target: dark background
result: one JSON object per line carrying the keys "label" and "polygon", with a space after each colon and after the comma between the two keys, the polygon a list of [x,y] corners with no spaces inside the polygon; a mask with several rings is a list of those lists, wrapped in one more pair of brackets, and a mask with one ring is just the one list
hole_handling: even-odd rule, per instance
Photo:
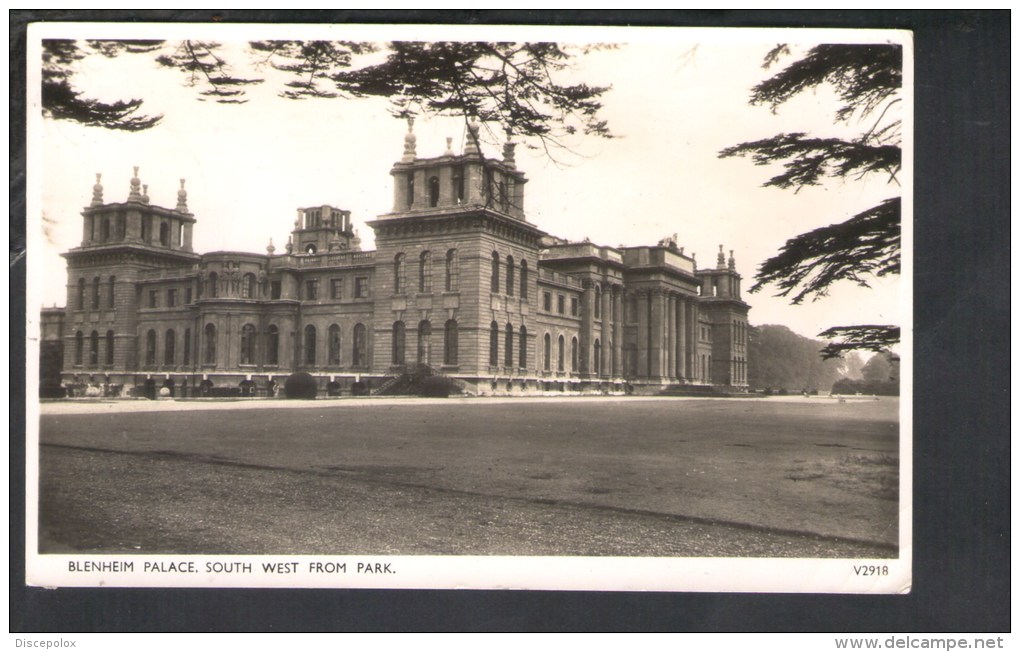
{"label": "dark background", "polygon": [[[11,114],[10,129],[11,415],[10,462],[10,628],[12,632],[137,631],[633,631],[1010,632],[1009,241],[1010,12],[1006,11],[654,11],[630,12],[210,11],[19,11],[10,11]],[[915,37],[914,314],[914,589],[906,596],[336,590],[42,589],[24,587],[24,403],[25,219],[25,42],[27,21],[47,21],[452,23],[894,28],[912,30]]]}

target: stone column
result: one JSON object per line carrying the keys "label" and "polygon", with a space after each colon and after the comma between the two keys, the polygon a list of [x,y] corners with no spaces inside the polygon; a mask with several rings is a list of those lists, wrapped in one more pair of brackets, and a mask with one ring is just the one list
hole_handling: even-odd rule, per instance
{"label": "stone column", "polygon": [[622,361],[624,313],[624,290],[622,286],[614,286],[613,297],[615,318],[613,322],[612,372],[612,376],[617,377],[623,377]]}
{"label": "stone column", "polygon": [[651,305],[650,323],[651,327],[650,333],[651,337],[649,356],[650,361],[649,370],[649,375],[657,379],[664,375],[663,360],[664,324],[665,316],[664,312],[665,294],[660,290],[655,290],[650,293]]}
{"label": "stone column", "polygon": [[686,351],[687,342],[686,333],[687,322],[685,316],[687,301],[683,295],[678,295],[676,303],[676,325],[677,339],[675,352],[676,360],[676,376],[682,380],[687,380]]}
{"label": "stone column", "polygon": [[585,279],[583,286],[581,313],[581,325],[579,343],[580,351],[579,370],[583,377],[590,375],[594,369],[592,361],[592,351],[594,336],[594,282]]}
{"label": "stone column", "polygon": [[649,301],[650,297],[648,291],[644,290],[639,290],[636,295],[637,301],[637,376],[640,378],[647,378],[649,374],[649,363],[650,359],[649,342]]}
{"label": "stone column", "polygon": [[691,341],[692,363],[692,374],[699,383],[704,375],[704,369],[701,368],[698,344],[700,340],[699,315],[699,309],[697,301],[693,300],[691,304]]}
{"label": "stone column", "polygon": [[674,294],[670,293],[667,297],[666,324],[667,328],[666,333],[666,355],[667,363],[666,374],[671,380],[675,378],[676,374],[675,360],[676,356],[675,335],[675,328],[676,298]]}
{"label": "stone column", "polygon": [[601,372],[600,377],[611,377],[611,364],[612,352],[609,343],[613,341],[611,334],[611,306],[613,287],[608,284],[604,284],[602,294],[602,298],[601,315],[602,319],[601,326],[601,357],[600,364]]}

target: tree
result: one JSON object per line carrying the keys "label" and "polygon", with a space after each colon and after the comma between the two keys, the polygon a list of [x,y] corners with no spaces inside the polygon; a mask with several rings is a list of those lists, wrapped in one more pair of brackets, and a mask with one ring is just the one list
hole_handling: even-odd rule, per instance
{"label": "tree", "polygon": [[[798,190],[806,186],[820,185],[825,179],[860,180],[873,175],[883,175],[890,185],[899,186],[897,176],[901,166],[900,132],[901,122],[894,114],[902,84],[902,49],[899,45],[877,44],[830,44],[813,47],[805,55],[753,88],[750,105],[768,105],[774,113],[782,103],[807,90],[830,84],[838,94],[841,104],[834,115],[837,122],[856,122],[871,126],[854,138],[821,138],[802,133],[781,133],[770,138],[742,143],[722,150],[719,157],[750,156],[756,165],[783,164],[783,171],[765,182],[764,186]],[[835,282],[848,280],[867,288],[871,278],[900,273],[900,198],[894,195],[844,221],[805,233],[788,240],[779,253],[760,264],[751,293],[773,284],[778,290],[777,296],[789,297],[793,304],[824,297]],[[853,349],[881,351],[899,342],[899,329],[896,325],[869,324],[831,327],[819,335],[832,341],[822,349],[823,358],[833,358]],[[764,68],[768,68],[791,51],[781,44],[767,54]]]}
{"label": "tree", "polygon": [[793,391],[809,390],[828,391],[838,379],[849,374],[849,366],[840,360],[820,358],[817,353],[822,343],[795,333],[784,325],[768,325],[753,326],[749,331],[748,378],[751,389],[783,389]]}
{"label": "tree", "polygon": [[394,42],[383,45],[343,41],[259,41],[249,43],[243,53],[217,43],[198,41],[96,41],[48,40],[43,43],[43,112],[45,117],[112,129],[135,131],[153,128],[163,116],[138,114],[145,101],[137,98],[107,102],[87,97],[77,85],[78,63],[87,57],[150,56],[158,65],[182,72],[186,86],[197,88],[197,99],[229,104],[247,102],[246,87],[266,82],[267,73],[282,85],[281,96],[293,100],[380,97],[390,101],[393,114],[402,118],[416,114],[475,116],[490,129],[495,124],[509,137],[520,136],[528,146],[549,149],[564,146],[563,137],[577,133],[612,137],[606,122],[599,117],[602,96],[609,88],[570,82],[571,63],[590,49],[553,43],[467,42]]}

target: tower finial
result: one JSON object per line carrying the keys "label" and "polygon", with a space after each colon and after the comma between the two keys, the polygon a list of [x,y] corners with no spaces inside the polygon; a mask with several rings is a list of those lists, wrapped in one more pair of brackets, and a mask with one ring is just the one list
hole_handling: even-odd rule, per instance
{"label": "tower finial", "polygon": [[185,188],[185,178],[180,178],[180,188],[177,193],[178,200],[177,202],[176,211],[182,213],[188,213],[187,200],[187,192]]}
{"label": "tower finial", "polygon": [[412,162],[417,158],[416,153],[416,137],[413,131],[414,117],[410,115],[407,117],[408,131],[404,138],[404,150],[401,162]]}
{"label": "tower finial", "polygon": [[452,148],[452,144],[453,138],[451,137],[446,137],[446,151],[444,152],[444,156],[454,156],[455,153]]}
{"label": "tower finial", "polygon": [[128,202],[141,202],[142,200],[140,189],[141,182],[138,176],[139,170],[139,166],[133,166],[133,176],[130,181],[130,190],[128,198]]}
{"label": "tower finial", "polygon": [[479,139],[479,125],[473,115],[469,119],[467,126],[467,140],[464,151],[465,155],[477,155],[481,154]]}
{"label": "tower finial", "polygon": [[101,173],[96,173],[96,182],[93,188],[93,194],[91,204],[91,206],[99,206],[103,204],[103,187],[101,184]]}
{"label": "tower finial", "polygon": [[726,267],[726,262],[722,243],[719,246],[719,251],[717,255],[717,267],[721,269]]}
{"label": "tower finial", "polygon": [[268,255],[271,256],[275,253],[275,248],[273,244],[272,238],[269,238],[269,243],[266,249]]}
{"label": "tower finial", "polygon": [[515,149],[516,145],[512,140],[511,141],[508,134],[508,138],[503,147],[503,162],[506,167],[511,169],[515,169]]}
{"label": "tower finial", "polygon": [[148,186],[147,184],[143,184],[142,189],[141,202],[148,204],[150,200],[147,192]]}
{"label": "tower finial", "polygon": [[729,252],[730,256],[729,254],[728,266],[730,270],[735,270],[735,265],[734,250],[731,249]]}

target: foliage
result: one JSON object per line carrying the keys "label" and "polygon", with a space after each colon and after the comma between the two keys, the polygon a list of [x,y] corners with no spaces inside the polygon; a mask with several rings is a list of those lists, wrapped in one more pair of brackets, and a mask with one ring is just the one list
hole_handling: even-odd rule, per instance
{"label": "foliage", "polygon": [[[564,147],[562,137],[577,133],[612,137],[606,122],[600,118],[601,96],[609,89],[571,81],[571,62],[588,51],[606,46],[575,47],[553,43],[459,42],[392,42],[385,45],[385,57],[380,61],[378,44],[343,41],[257,41],[249,43],[246,53],[228,52],[221,44],[202,41],[92,41],[48,40],[43,43],[43,112],[46,117],[113,129],[136,131],[156,126],[162,116],[135,116],[143,104],[142,98],[107,103],[85,97],[74,84],[79,62],[89,56],[149,55],[158,65],[182,72],[187,86],[198,88],[198,99],[230,104],[246,102],[246,87],[266,82],[266,77],[255,74],[274,70],[282,86],[281,96],[290,99],[379,97],[390,101],[393,114],[403,117],[418,113],[448,116],[475,116],[490,128],[495,124],[509,136],[521,136],[531,147]],[[240,74],[229,58],[242,59],[240,66],[254,74]]]}
{"label": "foliage", "polygon": [[315,378],[310,374],[306,372],[296,372],[287,377],[284,387],[286,398],[291,399],[315,399],[318,389],[318,384]]}
{"label": "foliage", "polygon": [[818,390],[827,391],[836,380],[851,372],[843,360],[827,360],[819,358],[818,353],[823,343],[797,334],[783,325],[763,325],[752,327],[749,332],[748,371],[748,382],[752,390],[773,389],[782,393],[788,390],[797,392]]}
{"label": "foliage", "polygon": [[150,116],[134,115],[143,104],[141,99],[122,100],[109,103],[85,97],[72,83],[76,63],[92,53],[114,56],[122,52],[151,52],[161,42],[141,41],[121,41],[120,47],[86,44],[71,40],[44,40],[43,45],[43,58],[41,92],[41,102],[44,117],[56,120],[68,120],[86,125],[118,130],[137,131],[154,127],[163,116]]}
{"label": "foliage", "polygon": [[863,380],[899,382],[899,363],[897,358],[888,351],[882,351],[872,356],[862,369]]}
{"label": "foliage", "polygon": [[[774,113],[781,104],[805,91],[825,85],[834,88],[842,104],[835,112],[836,122],[867,121],[872,125],[854,139],[818,138],[802,133],[781,133],[770,138],[742,143],[720,151],[720,157],[749,156],[756,165],[765,166],[783,163],[783,170],[765,182],[764,186],[798,190],[806,186],[820,185],[825,179],[862,180],[878,173],[892,185],[898,185],[897,176],[901,166],[900,119],[889,117],[890,108],[901,100],[897,97],[902,85],[902,48],[897,45],[823,44],[810,49],[806,54],[752,89],[751,105],[768,105]],[[756,292],[771,284],[779,288],[778,296],[790,296],[793,304],[826,296],[829,286],[845,279],[867,288],[872,277],[900,273],[900,197],[891,197],[845,221],[790,238],[778,254],[762,263],[750,292]],[[887,325],[839,326],[826,330],[821,336],[840,340],[825,347],[823,355],[830,358],[852,349],[880,350],[898,342],[899,328]],[[764,61],[766,68],[791,52],[784,44],[771,50]]]}
{"label": "foliage", "polygon": [[882,396],[898,396],[900,393],[900,387],[898,382],[886,380],[867,380],[843,378],[837,381],[833,384],[831,394],[848,395],[860,394]]}
{"label": "foliage", "polygon": [[456,394],[460,392],[460,388],[449,378],[441,376],[428,376],[420,380],[417,384],[417,392],[421,397],[447,398],[452,394]]}

